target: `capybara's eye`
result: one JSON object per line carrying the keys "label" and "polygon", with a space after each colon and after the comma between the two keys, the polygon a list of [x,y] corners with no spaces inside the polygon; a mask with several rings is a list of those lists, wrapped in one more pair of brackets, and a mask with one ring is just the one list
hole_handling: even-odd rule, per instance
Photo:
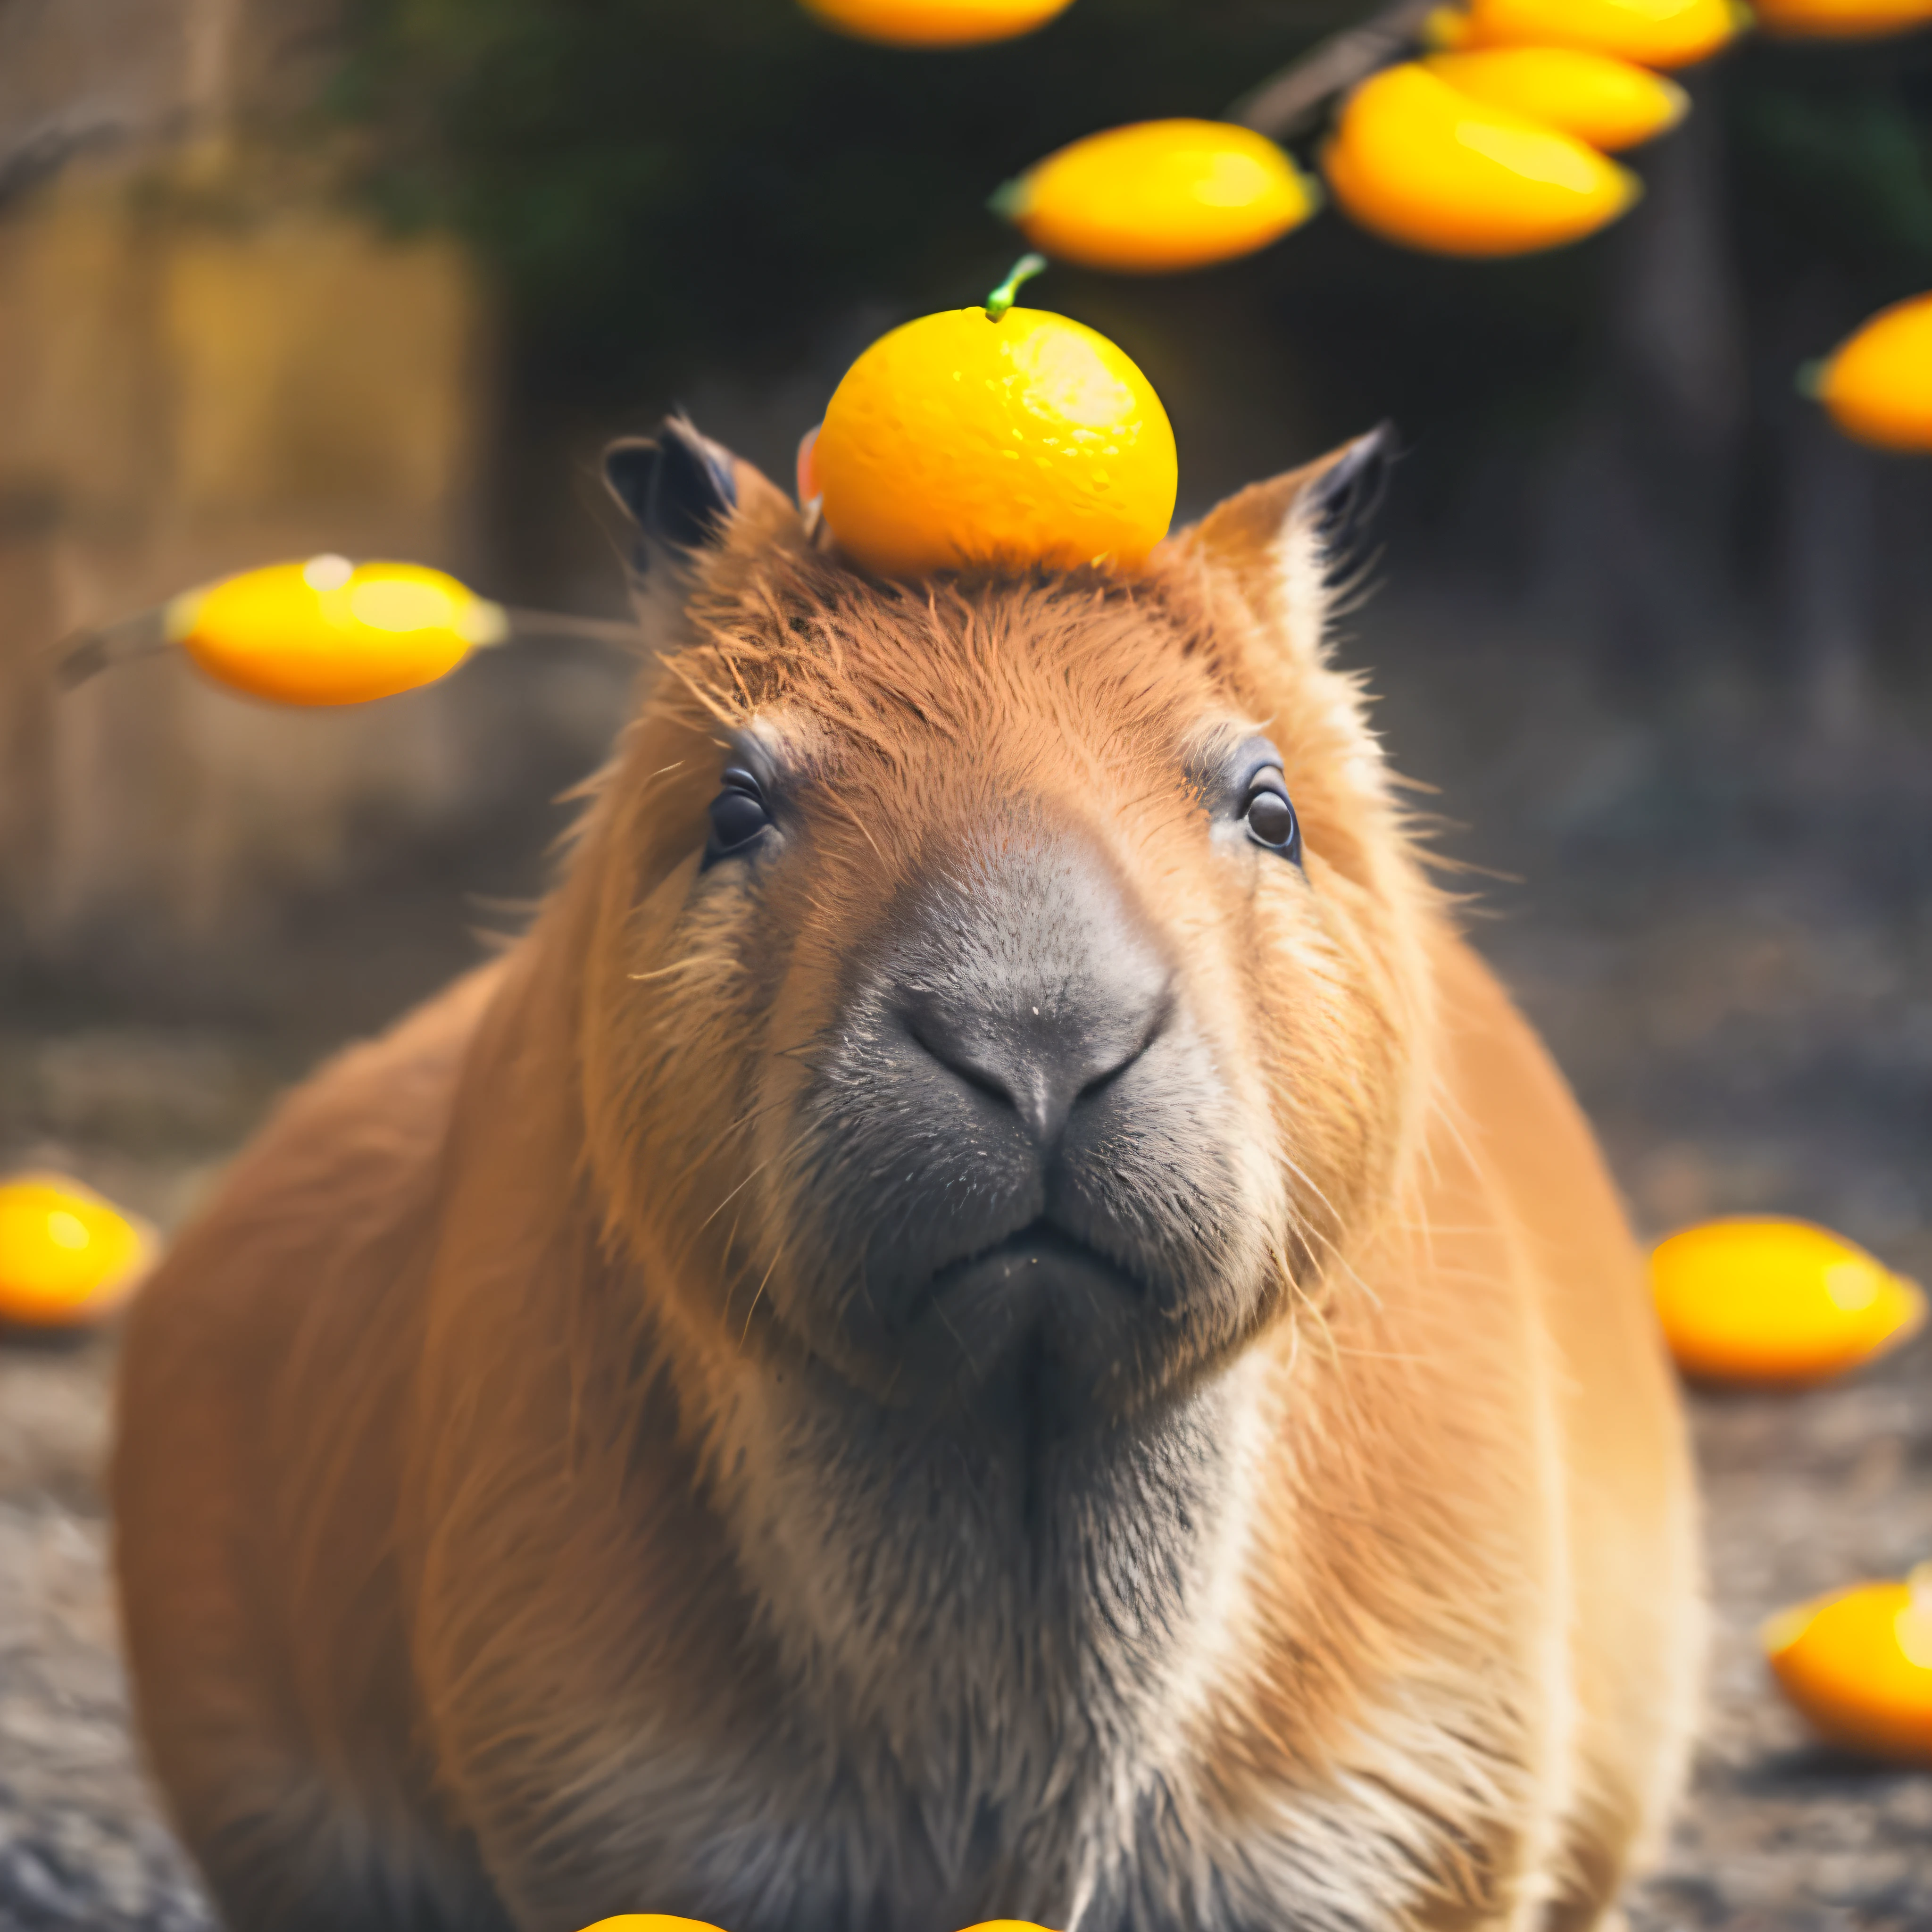
{"label": "capybara's eye", "polygon": [[1250,834],[1255,842],[1299,863],[1300,856],[1300,837],[1298,818],[1285,790],[1285,781],[1279,771],[1264,770],[1252,778],[1244,814]]}
{"label": "capybara's eye", "polygon": [[722,775],[722,789],[710,807],[711,833],[704,862],[706,866],[751,845],[772,822],[760,782],[752,773],[740,767],[728,767]]}

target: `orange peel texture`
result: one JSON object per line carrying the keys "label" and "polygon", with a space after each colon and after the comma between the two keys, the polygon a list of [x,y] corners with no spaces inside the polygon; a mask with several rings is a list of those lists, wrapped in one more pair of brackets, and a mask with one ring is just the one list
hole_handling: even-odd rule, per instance
{"label": "orange peel texture", "polygon": [[938,570],[982,566],[1072,567],[1091,562],[1136,570],[1168,528],[1178,472],[1172,428],[1152,386],[1125,352],[1098,333],[1057,314],[1015,307],[995,320],[980,306],[927,316],[890,332],[858,358],[833,394],[808,460],[828,529],[853,560],[880,575],[914,579]]}

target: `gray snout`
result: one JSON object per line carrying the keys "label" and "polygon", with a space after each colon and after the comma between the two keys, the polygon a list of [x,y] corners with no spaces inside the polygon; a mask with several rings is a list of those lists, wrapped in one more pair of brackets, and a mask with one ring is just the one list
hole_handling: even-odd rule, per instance
{"label": "gray snout", "polygon": [[1074,1386],[1097,1390],[1130,1369],[1141,1373],[1215,1301],[1232,1208],[1226,1098],[1159,931],[1104,854],[1076,833],[1000,837],[906,891],[890,909],[818,1059],[814,1103],[822,1162],[823,1289],[850,1342],[892,1364],[898,1385],[982,1383],[1022,1358],[1051,1360]]}
{"label": "gray snout", "polygon": [[1050,1156],[1060,1146],[1076,1112],[1090,1104],[1154,1045],[1172,1012],[1172,977],[1145,938],[1114,908],[1084,932],[1057,934],[1060,944],[1029,959],[1024,946],[996,949],[971,972],[961,971],[903,992],[898,1005],[902,1050],[909,1057],[927,1057],[967,1090],[1014,1116],[1040,1156]]}

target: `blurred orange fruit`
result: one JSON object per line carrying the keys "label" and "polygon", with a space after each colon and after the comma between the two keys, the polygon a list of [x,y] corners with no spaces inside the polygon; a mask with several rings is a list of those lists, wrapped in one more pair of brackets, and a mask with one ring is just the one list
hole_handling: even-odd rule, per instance
{"label": "blurred orange fruit", "polygon": [[327,554],[301,562],[265,566],[175,598],[166,608],[166,632],[209,676],[249,694],[306,707],[366,702],[434,681],[457,666],[474,646],[501,641],[508,630],[505,612],[440,571],[407,563],[357,564]]}
{"label": "blurred orange fruit", "polygon": [[1821,1733],[1837,1742],[1881,1755],[1932,1762],[1932,1564],[1917,1568],[1907,1583],[1865,1583],[1784,1611],[1766,1622],[1760,1634],[1768,1660],[1782,1690]]}
{"label": "blurred orange fruit", "polygon": [[891,332],[859,357],[835,392],[807,461],[829,530],[855,562],[882,575],[908,578],[980,562],[1070,567],[1092,561],[1136,569],[1168,529],[1177,492],[1177,461],[1172,431],[1157,394],[1130,358],[1102,335],[1057,314],[1012,307],[996,318],[977,306],[926,316]]}
{"label": "blurred orange fruit", "polygon": [[1652,1255],[1651,1272],[1655,1302],[1667,1341],[1678,1364],[1690,1374],[1712,1380],[1804,1384],[1828,1378],[1876,1355],[1913,1333],[1925,1314],[1924,1296],[1916,1285],[1892,1274],[1865,1251],[1821,1228],[1793,1219],[1739,1219],[1715,1220],[1680,1232],[1660,1244]]}
{"label": "blurred orange fruit", "polygon": [[[693,1920],[664,1915],[624,1915],[602,1920],[583,1929],[583,1932],[718,1932],[718,1928]],[[982,1922],[969,1928],[965,1932],[1048,1932],[1048,1929],[1029,1922],[1000,1919]]]}
{"label": "blurred orange fruit", "polygon": [[1459,6],[1444,4],[1435,7],[1425,19],[1417,38],[1424,48],[1442,51],[1460,49],[1467,43],[1470,32],[1468,14]]}
{"label": "blurred orange fruit", "polygon": [[1813,38],[1874,38],[1910,31],[1932,22],[1932,0],[1755,0],[1754,11],[1766,30],[1780,36]]}
{"label": "blurred orange fruit", "polygon": [[1465,22],[1450,42],[1459,48],[1517,45],[1579,47],[1600,51],[1649,67],[1674,68],[1701,61],[1725,46],[1750,16],[1730,0],[1471,0]]}
{"label": "blurred orange fruit", "polygon": [[632,1914],[609,1917],[583,1929],[584,1932],[719,1932],[719,1929],[705,1922],[675,1916],[657,1914]]}
{"label": "blurred orange fruit", "polygon": [[1932,292],[1895,304],[1872,317],[1832,355],[1817,376],[1816,393],[1839,427],[1849,435],[1868,443],[1900,451],[1932,452]]}
{"label": "blurred orange fruit", "polygon": [[1274,142],[1252,130],[1227,123],[1190,118],[1142,122],[1088,136],[1046,158],[1000,192],[994,204],[1036,248],[1059,259],[1118,272],[1160,272],[1186,269],[1244,254],[1265,246],[1307,219],[1319,206],[1319,189]]}
{"label": "blurred orange fruit", "polygon": [[1472,98],[1422,64],[1412,62],[1385,69],[1350,96],[1322,161],[1340,206],[1362,226],[1408,246],[1454,255],[1492,256],[1532,252],[1570,242],[1603,226],[1623,212],[1641,191],[1635,178],[1571,135],[1521,114]]}
{"label": "blurred orange fruit", "polygon": [[0,1182],[0,1323],[41,1328],[79,1328],[101,1321],[125,1301],[152,1257],[152,1234],[81,1184],[58,1174],[28,1173]]}
{"label": "blurred orange fruit", "polygon": [[1469,96],[1555,127],[1600,150],[1616,151],[1641,143],[1674,128],[1688,110],[1688,97],[1678,85],[1632,62],[1588,49],[1505,46],[1436,55],[1423,63],[1430,72]]}
{"label": "blurred orange fruit", "polygon": [[1072,0],[802,0],[807,10],[830,27],[853,37],[899,46],[948,47],[987,43],[1017,37],[1035,30],[1066,9]]}

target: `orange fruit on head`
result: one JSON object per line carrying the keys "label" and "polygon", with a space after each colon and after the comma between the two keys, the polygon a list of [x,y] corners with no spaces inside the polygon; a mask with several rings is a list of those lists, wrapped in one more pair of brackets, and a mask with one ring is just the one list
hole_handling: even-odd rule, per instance
{"label": "orange fruit on head", "polygon": [[1932,293],[1895,304],[1870,319],[1832,355],[1818,376],[1817,395],[1840,428],[1850,436],[1878,446],[1907,452],[1932,452]]}
{"label": "orange fruit on head", "polygon": [[1824,1379],[1867,1360],[1910,1335],[1924,1316],[1924,1295],[1915,1285],[1892,1274],[1871,1256],[1825,1229],[1795,1220],[1743,1218],[1714,1221],[1682,1231],[1660,1244],[1651,1258],[1654,1302],[1672,1352],[1686,1372],[1710,1380],[1802,1384]]}
{"label": "orange fruit on head", "polygon": [[998,211],[1014,221],[1036,249],[1058,258],[1120,272],[1162,272],[1190,268],[1247,254],[1266,245],[1310,217],[1319,204],[1319,191],[1275,143],[1252,130],[1222,122],[1174,119],[1136,124],[1086,136],[1040,161],[994,199]]}
{"label": "orange fruit on head", "polygon": [[1824,1736],[1854,1748],[1932,1763],[1932,1564],[1922,1565],[1907,1583],[1866,1583],[1780,1612],[1763,1625],[1760,1637],[1774,1676],[1785,1694]]}
{"label": "orange fruit on head", "polygon": [[1691,64],[1714,54],[1732,38],[1748,16],[1731,0],[1472,0],[1454,44],[1458,49],[1498,46],[1549,46],[1592,49],[1647,66],[1669,68]]}
{"label": "orange fruit on head", "polygon": [[905,578],[972,566],[1070,567],[1093,562],[1134,570],[1167,530],[1174,504],[1178,471],[1172,428],[1152,386],[1124,352],[1092,329],[1053,313],[1015,307],[996,318],[977,306],[926,316],[891,332],[859,357],[833,394],[808,460],[829,530],[856,562],[880,575]]}
{"label": "orange fruit on head", "polygon": [[1505,46],[1436,55],[1423,63],[1430,72],[1471,97],[1545,122],[1602,151],[1619,150],[1649,140],[1673,128],[1688,110],[1688,98],[1678,86],[1640,65],[1590,49]]}
{"label": "orange fruit on head", "polygon": [[150,1232],[76,1181],[52,1174],[27,1174],[0,1181],[0,1324],[52,1329],[89,1326],[112,1313],[128,1298],[151,1259],[154,1244]]}
{"label": "orange fruit on head", "polygon": [[1018,37],[1041,27],[1070,4],[1072,0],[802,0],[806,9],[826,25],[854,38],[904,47],[946,47],[983,44]]}
{"label": "orange fruit on head", "polygon": [[1349,98],[1322,162],[1329,182],[1344,210],[1364,227],[1408,246],[1455,256],[1493,256],[1532,252],[1578,239],[1622,214],[1640,192],[1635,178],[1571,135],[1512,110],[1474,99],[1421,64],[1406,62],[1374,75]]}
{"label": "orange fruit on head", "polygon": [[455,668],[474,647],[501,641],[508,628],[505,613],[442,572],[410,563],[355,563],[327,555],[258,568],[174,598],[166,609],[166,632],[210,677],[248,694],[303,707],[364,703],[431,682]]}

